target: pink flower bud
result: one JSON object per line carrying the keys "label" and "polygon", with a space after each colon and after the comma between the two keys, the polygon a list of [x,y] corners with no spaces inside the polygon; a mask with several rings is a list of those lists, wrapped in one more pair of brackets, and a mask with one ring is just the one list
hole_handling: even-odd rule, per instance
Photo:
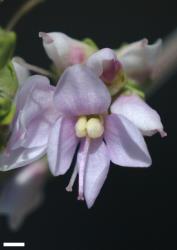
{"label": "pink flower bud", "polygon": [[71,65],[84,63],[85,61],[88,57],[89,56],[97,50],[93,47],[85,43],[71,38],[63,33],[57,32],[48,33],[40,32],[39,35],[43,40],[43,45],[46,52],[49,58],[52,60],[56,67],[59,72],[61,72],[66,68]]}

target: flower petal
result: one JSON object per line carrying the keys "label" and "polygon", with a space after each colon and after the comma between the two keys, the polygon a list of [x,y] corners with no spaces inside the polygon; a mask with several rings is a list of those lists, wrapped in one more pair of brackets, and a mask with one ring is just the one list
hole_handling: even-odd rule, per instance
{"label": "flower petal", "polygon": [[[110,160],[106,146],[102,139],[96,139],[98,140],[93,140],[91,143],[87,161],[87,164],[85,172],[85,178],[84,193],[87,205],[89,208],[92,207],[106,179],[108,172],[110,164]],[[78,161],[79,159],[79,154],[78,156]]]}
{"label": "flower petal", "polygon": [[36,114],[36,117],[33,117],[33,118],[25,128],[25,125],[23,121],[22,122],[24,112],[19,114],[19,116],[16,122],[15,126],[12,131],[12,135],[11,136],[7,147],[12,150],[18,149],[20,147],[31,148],[35,147],[39,147],[47,145],[50,130],[51,124],[45,120],[44,119],[43,114],[39,113],[40,109]]}
{"label": "flower petal", "polygon": [[55,92],[54,99],[56,106],[60,112],[66,115],[74,116],[96,114],[100,114],[106,112],[111,102],[111,98],[109,93],[106,87],[102,81],[98,78],[94,72],[84,65],[75,65],[68,68],[61,77]]}
{"label": "flower petal", "polygon": [[95,53],[88,58],[86,62],[86,65],[90,68],[104,81],[108,82],[112,82],[117,74],[121,68],[121,65],[117,58],[117,57],[114,51],[108,48],[104,48]]}
{"label": "flower petal", "polygon": [[[36,81],[35,86],[31,86],[32,89],[28,88],[27,83],[21,90],[17,98],[17,102],[22,102],[18,105],[18,110],[14,121],[11,127],[12,131],[12,134],[10,139],[9,146],[12,149],[16,149],[19,147],[24,147],[28,148],[44,146],[48,143],[49,130],[51,126],[59,116],[58,112],[54,106],[53,99],[54,89],[50,86],[49,82],[43,85],[42,81]],[[23,104],[23,96],[21,96],[21,91],[25,96],[26,92],[23,93],[25,88],[27,88],[29,94],[26,98],[26,102]]]}
{"label": "flower petal", "polygon": [[77,163],[76,165],[78,169],[79,179],[78,197],[78,200],[84,200],[84,187],[85,175],[85,171],[87,166],[87,162],[89,155],[89,151],[91,144],[91,139],[87,137],[81,140],[81,143],[78,154]]}
{"label": "flower petal", "polygon": [[65,174],[65,173],[69,168],[72,162],[74,154],[76,150],[78,142],[78,138],[76,137],[74,127],[75,123],[75,119],[59,118],[53,126],[51,132],[49,139],[48,148],[47,152],[49,165],[51,171],[53,175],[60,175]]}
{"label": "flower petal", "polygon": [[25,104],[28,98],[29,100],[31,97],[32,92],[37,89],[50,89],[50,83],[47,77],[42,76],[38,75],[34,75],[34,76],[29,77],[24,83],[18,92],[16,97],[16,101],[17,111],[22,109]]}
{"label": "flower petal", "polygon": [[50,127],[51,129],[51,124],[46,121],[40,115],[34,119],[33,120],[29,126],[27,127],[26,132],[24,136],[24,139],[22,139],[21,146],[28,148],[38,147],[47,145],[49,137]]}
{"label": "flower petal", "polygon": [[42,120],[42,116],[44,121],[47,123],[51,123],[55,122],[56,118],[58,118],[59,114],[55,108],[53,100],[54,90],[53,86],[47,85],[49,86],[43,86],[39,88],[35,87],[31,94],[31,95],[26,102],[22,110],[23,110],[23,123],[25,127],[27,127],[29,123],[33,121],[33,119],[36,119],[36,117],[40,116]]}
{"label": "flower petal", "polygon": [[139,97],[135,95],[123,95],[119,97],[118,97],[116,101],[112,104],[111,108],[111,112],[120,115],[118,114],[122,115],[131,121],[136,127],[140,129],[144,136],[145,135],[150,136],[158,132],[160,133],[162,137],[166,135],[166,133],[164,132],[160,117],[157,112],[148,105]]}
{"label": "flower petal", "polygon": [[7,171],[24,166],[29,164],[41,158],[46,154],[46,148],[45,146],[43,147],[27,149],[22,147],[18,149],[7,152],[5,151],[0,154],[0,171]]}
{"label": "flower petal", "polygon": [[146,144],[143,137],[141,133],[129,120],[124,117],[120,115],[118,116],[113,114],[109,116],[108,115],[105,121],[105,132],[104,136],[109,153],[112,162],[121,166],[132,167],[147,167],[151,165],[151,158],[148,151]]}
{"label": "flower petal", "polygon": [[[18,62],[18,58],[14,57],[12,60],[13,65],[15,69],[16,74],[19,85],[20,86],[24,85],[23,84],[30,75],[30,73],[28,69],[27,69],[19,63]],[[23,60],[21,57],[20,60]]]}

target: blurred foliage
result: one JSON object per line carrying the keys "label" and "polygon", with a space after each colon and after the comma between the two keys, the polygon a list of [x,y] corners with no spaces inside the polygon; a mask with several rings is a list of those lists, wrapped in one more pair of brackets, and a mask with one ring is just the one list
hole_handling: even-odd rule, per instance
{"label": "blurred foliage", "polygon": [[15,47],[16,41],[16,34],[13,32],[4,30],[0,27],[0,149],[1,149],[5,146],[9,133],[9,126],[11,123],[13,119],[15,112],[15,106],[13,102],[18,87],[18,83],[15,70],[13,65],[11,61]]}
{"label": "blurred foliage", "polygon": [[12,58],[15,47],[16,41],[16,36],[15,32],[3,30],[4,29],[0,28],[0,69],[2,69],[9,61]]}

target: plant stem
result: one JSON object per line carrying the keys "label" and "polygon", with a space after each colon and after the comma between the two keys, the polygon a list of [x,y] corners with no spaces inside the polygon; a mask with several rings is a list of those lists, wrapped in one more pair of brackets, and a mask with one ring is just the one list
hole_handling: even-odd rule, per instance
{"label": "plant stem", "polygon": [[6,27],[6,31],[7,29],[8,31],[13,29],[21,18],[29,12],[36,6],[41,3],[45,1],[43,0],[28,0],[30,1],[25,2],[19,9],[12,17]]}
{"label": "plant stem", "polygon": [[47,76],[52,78],[52,76],[51,72],[38,66],[27,63],[26,61],[19,57],[15,57],[15,62],[19,64],[29,70],[39,74]]}

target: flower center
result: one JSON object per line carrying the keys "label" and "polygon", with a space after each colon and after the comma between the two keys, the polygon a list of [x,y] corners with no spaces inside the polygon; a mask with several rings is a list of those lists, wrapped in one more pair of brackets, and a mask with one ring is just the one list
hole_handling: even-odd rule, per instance
{"label": "flower center", "polygon": [[102,136],[104,131],[103,121],[102,117],[92,117],[83,116],[79,117],[75,125],[75,130],[77,137],[81,138],[84,137],[88,136],[90,138],[94,139],[98,138]]}
{"label": "flower center", "polygon": [[125,74],[123,70],[120,70],[119,72],[111,83],[108,84],[107,82],[106,84],[111,95],[111,96],[115,96],[122,88],[125,84],[126,82],[126,78]]}

